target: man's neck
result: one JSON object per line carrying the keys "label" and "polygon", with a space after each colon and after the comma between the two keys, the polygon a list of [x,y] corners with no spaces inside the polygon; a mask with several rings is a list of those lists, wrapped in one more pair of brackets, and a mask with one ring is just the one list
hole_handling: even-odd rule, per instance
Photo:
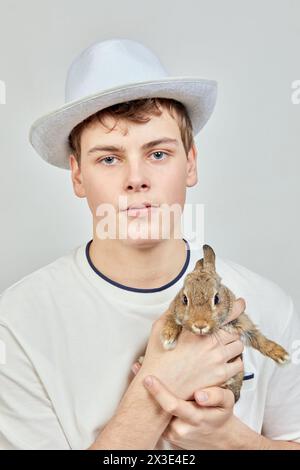
{"label": "man's neck", "polygon": [[183,239],[171,239],[155,240],[153,244],[143,245],[138,243],[132,245],[124,243],[124,240],[113,239],[113,240],[108,239],[102,240],[94,236],[92,243],[90,244],[89,251],[90,258],[95,267],[108,278],[125,286],[137,288],[158,288],[172,281],[179,274],[183,267],[186,260],[186,244]]}

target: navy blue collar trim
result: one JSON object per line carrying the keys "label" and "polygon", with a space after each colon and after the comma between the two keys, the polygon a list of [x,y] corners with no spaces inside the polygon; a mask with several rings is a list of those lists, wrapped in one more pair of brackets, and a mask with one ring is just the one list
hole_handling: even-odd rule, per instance
{"label": "navy blue collar trim", "polygon": [[96,268],[91,260],[89,253],[89,247],[93,240],[89,241],[86,246],[86,256],[89,264],[96,274],[98,275],[106,281],[113,285],[122,289],[134,292],[147,293],[151,293],[161,291],[166,289],[170,287],[178,281],[182,277],[186,270],[189,264],[190,258],[190,248],[189,244],[187,240],[183,239],[186,244],[186,260],[184,265],[180,272],[173,280],[166,284],[160,287],[156,288],[147,289],[130,287],[126,286],[114,281],[106,276],[102,273]]}
{"label": "navy blue collar trim", "polygon": [[243,377],[243,380],[249,380],[254,378],[254,373],[247,373],[249,374],[245,374]]}

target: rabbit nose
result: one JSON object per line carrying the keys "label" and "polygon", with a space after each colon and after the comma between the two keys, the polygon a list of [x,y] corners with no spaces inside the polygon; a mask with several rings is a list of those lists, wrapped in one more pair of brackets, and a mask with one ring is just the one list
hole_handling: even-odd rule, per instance
{"label": "rabbit nose", "polygon": [[196,322],[192,325],[192,329],[194,333],[199,334],[205,334],[209,332],[210,328],[206,321],[199,321],[197,322]]}

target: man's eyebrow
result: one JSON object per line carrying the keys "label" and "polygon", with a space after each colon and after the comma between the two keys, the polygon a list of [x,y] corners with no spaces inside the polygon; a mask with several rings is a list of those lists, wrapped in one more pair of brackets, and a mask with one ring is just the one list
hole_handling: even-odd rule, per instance
{"label": "man's eyebrow", "polygon": [[[178,141],[179,140],[166,137],[162,137],[164,138],[157,139],[146,143],[141,146],[141,150],[146,150],[155,146],[166,143],[167,144],[174,144],[178,147]],[[121,146],[122,147],[118,147],[113,145],[109,145],[101,146],[97,145],[89,150],[87,154],[90,154],[97,151],[121,151],[125,152],[125,148]]]}

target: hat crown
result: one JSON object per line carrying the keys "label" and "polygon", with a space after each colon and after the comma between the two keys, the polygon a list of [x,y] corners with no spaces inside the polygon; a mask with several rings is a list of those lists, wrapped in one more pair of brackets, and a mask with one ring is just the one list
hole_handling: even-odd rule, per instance
{"label": "hat crown", "polygon": [[116,104],[129,101],[150,98],[159,98],[176,100],[185,106],[191,121],[194,135],[198,133],[210,118],[215,105],[217,94],[217,82],[198,77],[184,76],[170,76],[158,58],[150,49],[139,42],[124,38],[114,38],[100,42],[95,42],[83,51],[76,57],[68,68],[65,86],[65,104],[57,109],[40,117],[31,125],[29,139],[32,145],[45,161],[61,168],[70,169],[69,160],[70,153],[69,136],[73,128],[90,116]]}
{"label": "hat crown", "polygon": [[68,70],[65,87],[65,102],[75,101],[87,96],[95,94],[112,88],[125,86],[128,84],[141,81],[156,80],[168,77],[168,73],[161,63],[156,55],[148,48],[139,42],[128,39],[112,39],[100,42],[96,42],[83,51],[80,55],[75,58]]}

